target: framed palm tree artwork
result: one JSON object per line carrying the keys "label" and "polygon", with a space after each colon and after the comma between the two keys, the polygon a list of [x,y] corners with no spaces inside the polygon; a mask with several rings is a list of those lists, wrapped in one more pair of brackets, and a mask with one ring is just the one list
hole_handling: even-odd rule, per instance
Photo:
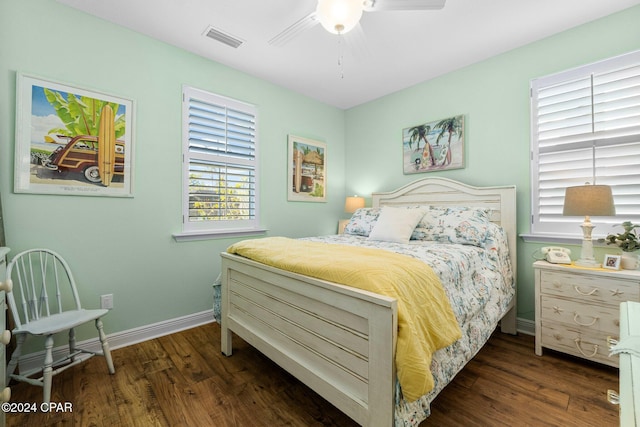
{"label": "framed palm tree artwork", "polygon": [[320,202],[326,202],[327,175],[326,150],[327,148],[325,143],[293,135],[288,135],[288,200],[293,201]]}
{"label": "framed palm tree artwork", "polygon": [[464,168],[464,115],[459,115],[439,120],[433,121],[403,129],[402,135],[403,151],[403,170],[405,174],[410,174]]}
{"label": "framed palm tree artwork", "polygon": [[134,102],[128,99],[64,84],[47,79],[17,73],[16,134],[14,189],[16,193],[28,193],[97,196],[132,197],[133,161],[133,114]]}

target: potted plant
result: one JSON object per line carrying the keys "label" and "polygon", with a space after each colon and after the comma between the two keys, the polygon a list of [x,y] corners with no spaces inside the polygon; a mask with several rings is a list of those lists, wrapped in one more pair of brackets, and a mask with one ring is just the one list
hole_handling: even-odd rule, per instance
{"label": "potted plant", "polygon": [[611,234],[606,237],[607,245],[611,245],[612,244],[620,247],[623,252],[621,262],[622,269],[638,269],[638,256],[637,251],[640,250],[640,241],[635,232],[635,228],[640,228],[640,224],[634,224],[629,221],[625,221],[620,225],[624,228],[624,233],[615,234]]}

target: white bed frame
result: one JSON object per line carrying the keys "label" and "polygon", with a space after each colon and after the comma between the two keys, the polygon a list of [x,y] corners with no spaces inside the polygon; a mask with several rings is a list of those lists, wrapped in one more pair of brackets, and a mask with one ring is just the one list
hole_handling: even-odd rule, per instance
{"label": "white bed frame", "polygon": [[[274,268],[234,255],[222,252],[221,350],[227,356],[232,355],[232,331],[238,335],[360,424],[364,426],[392,426],[394,421],[395,364],[394,359],[397,328],[397,303],[392,298]],[[492,208],[491,220],[506,229],[514,280],[516,276],[516,186],[490,187],[474,187],[444,178],[423,178],[392,192],[372,194],[372,206],[395,206],[427,204],[445,206],[479,206]],[[516,334],[516,310],[514,297],[509,309],[501,320],[502,332]]]}

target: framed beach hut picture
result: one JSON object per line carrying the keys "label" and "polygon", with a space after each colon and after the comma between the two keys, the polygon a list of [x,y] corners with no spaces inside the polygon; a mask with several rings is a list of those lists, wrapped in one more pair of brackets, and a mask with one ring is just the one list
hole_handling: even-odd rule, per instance
{"label": "framed beach hut picture", "polygon": [[327,152],[325,143],[292,135],[288,135],[288,201],[326,202],[327,175],[326,152]]}
{"label": "framed beach hut picture", "polygon": [[45,79],[18,73],[17,82],[15,172],[14,187],[16,193],[25,193],[133,197],[133,101],[96,91],[79,88]]}
{"label": "framed beach hut picture", "polygon": [[402,134],[403,160],[403,173],[410,174],[465,168],[464,151],[464,115],[458,115],[440,120],[433,121],[403,129]]}

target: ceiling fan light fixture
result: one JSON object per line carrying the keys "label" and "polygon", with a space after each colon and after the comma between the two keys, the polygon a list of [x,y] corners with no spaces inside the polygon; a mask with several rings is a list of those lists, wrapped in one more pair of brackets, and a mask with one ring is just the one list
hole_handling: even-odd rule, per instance
{"label": "ceiling fan light fixture", "polygon": [[345,34],[357,25],[363,13],[363,4],[362,0],[318,0],[316,12],[318,18],[322,26],[331,33],[336,34]]}

